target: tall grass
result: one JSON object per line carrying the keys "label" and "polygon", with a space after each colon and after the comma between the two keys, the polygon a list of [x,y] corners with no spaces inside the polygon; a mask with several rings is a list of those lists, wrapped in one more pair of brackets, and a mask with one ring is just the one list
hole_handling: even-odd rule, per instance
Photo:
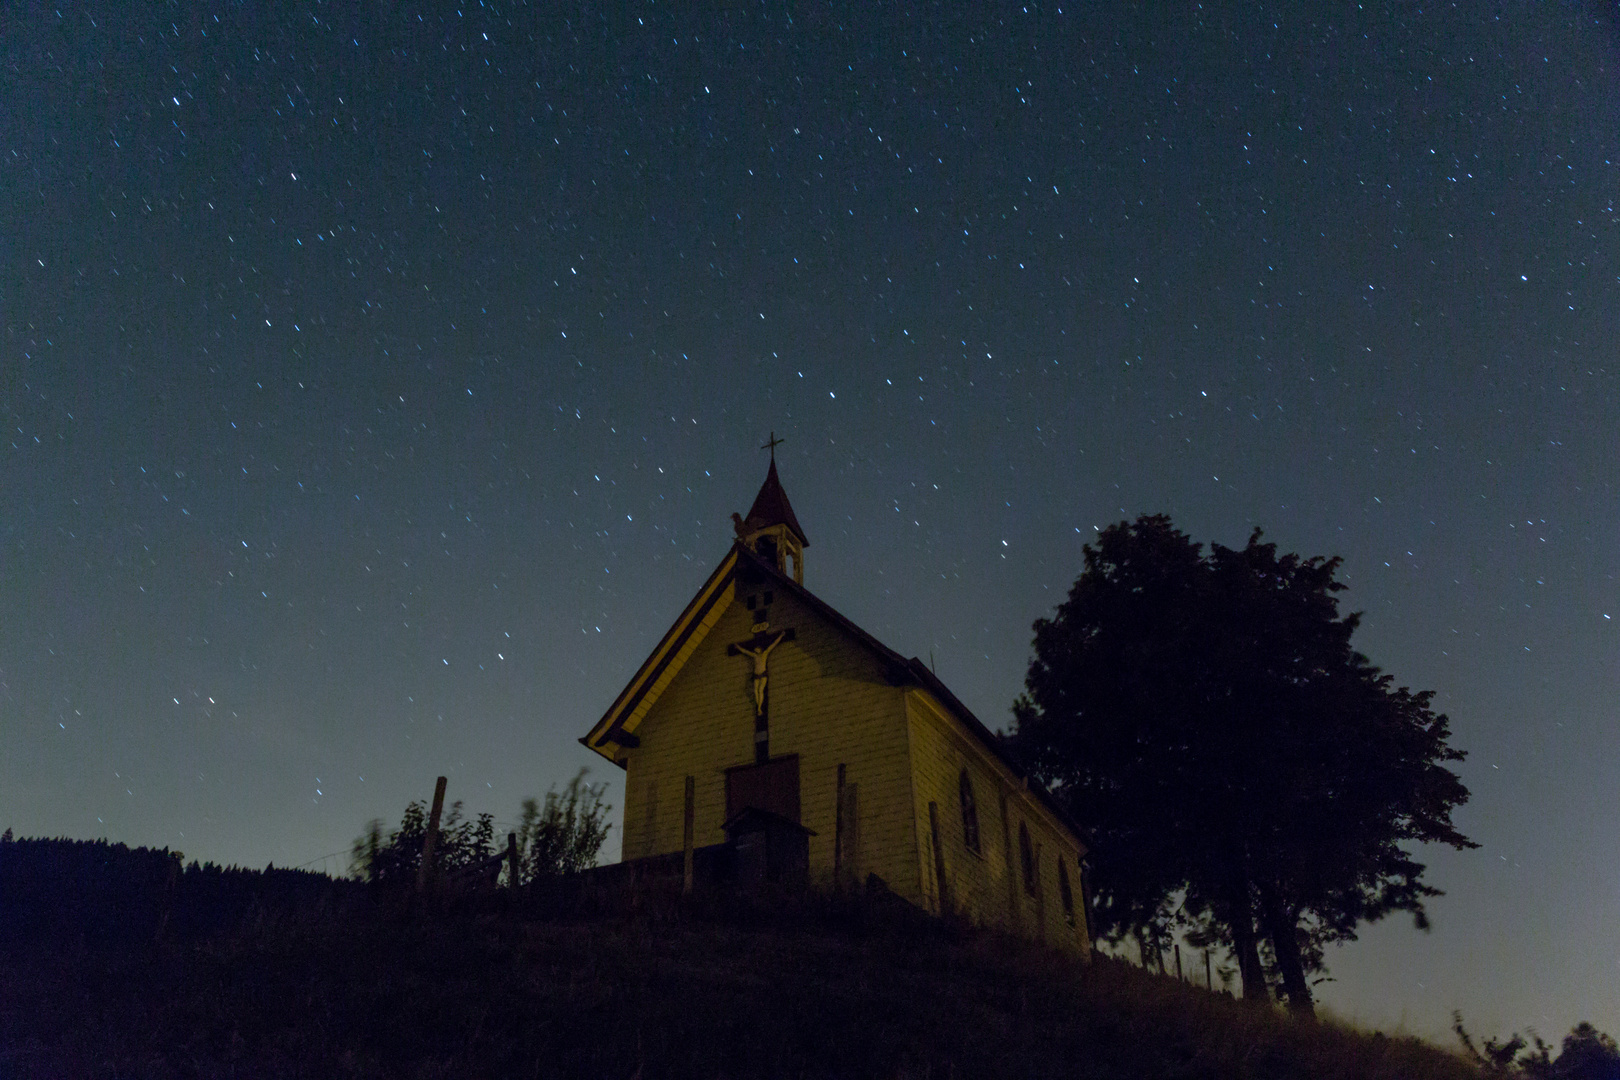
{"label": "tall grass", "polygon": [[998,1077],[1460,1078],[1478,1075],[1457,1057],[1414,1040],[1365,1035],[1328,1024],[1310,1024],[1104,958],[1087,965],[962,925],[930,920],[890,897],[700,894],[682,899],[667,885],[595,891],[577,884],[529,894],[483,894],[425,904],[406,896],[244,905],[228,923],[116,942],[65,935],[48,948],[0,936],[0,1076],[632,1077]]}

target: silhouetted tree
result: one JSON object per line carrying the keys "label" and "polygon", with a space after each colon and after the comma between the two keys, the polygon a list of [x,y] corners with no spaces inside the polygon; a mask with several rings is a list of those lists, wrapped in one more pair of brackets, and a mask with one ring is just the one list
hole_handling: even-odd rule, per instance
{"label": "silhouetted tree", "polygon": [[1578,1023],[1564,1039],[1557,1059],[1551,1056],[1551,1047],[1532,1030],[1527,1038],[1516,1033],[1505,1041],[1489,1038],[1479,1047],[1465,1028],[1460,1012],[1454,1014],[1453,1028],[1464,1048],[1466,1054],[1486,1075],[1534,1080],[1620,1080],[1620,1047],[1614,1039],[1587,1022]]}
{"label": "silhouetted tree", "polygon": [[1597,1029],[1588,1022],[1581,1022],[1563,1040],[1560,1054],[1554,1063],[1554,1075],[1562,1080],[1620,1080],[1620,1048],[1615,1039]]}
{"label": "silhouetted tree", "polygon": [[1539,1079],[1553,1076],[1550,1048],[1538,1035],[1530,1033],[1535,1045],[1534,1050],[1527,1050],[1529,1044],[1524,1037],[1516,1033],[1506,1041],[1488,1037],[1482,1045],[1477,1045],[1464,1025],[1460,1011],[1453,1013],[1453,1030],[1462,1044],[1466,1057],[1479,1067],[1484,1075],[1494,1077],[1530,1077]]}
{"label": "silhouetted tree", "polygon": [[1268,995],[1260,945],[1267,943],[1291,1008],[1312,1012],[1309,973],[1321,970],[1324,945],[1354,937],[1357,925],[1403,909],[1426,928],[1423,901],[1439,892],[1421,881],[1424,869],[1402,845],[1411,842],[1475,846],[1452,827],[1449,814],[1468,797],[1458,777],[1441,764],[1464,756],[1447,744],[1448,721],[1428,708],[1431,693],[1401,689],[1349,645],[1360,617],[1336,612],[1338,559],[1279,556],[1257,529],[1243,550],[1212,545],[1207,555],[1161,515],[1110,525],[1085,552],[1085,568],[1053,618],[1037,620],[1025,694],[1015,703],[1014,745],[1076,818],[1092,828],[1096,844],[1099,929],[1107,936],[1164,931],[1176,900],[1205,934],[1233,949],[1247,998]]}

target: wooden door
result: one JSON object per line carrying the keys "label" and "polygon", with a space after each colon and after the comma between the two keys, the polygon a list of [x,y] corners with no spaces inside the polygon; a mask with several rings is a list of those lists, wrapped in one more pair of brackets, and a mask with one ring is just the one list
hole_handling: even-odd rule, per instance
{"label": "wooden door", "polygon": [[726,771],[726,820],[730,820],[747,806],[771,812],[796,823],[800,822],[799,760],[797,755],[789,755],[760,764],[735,767]]}

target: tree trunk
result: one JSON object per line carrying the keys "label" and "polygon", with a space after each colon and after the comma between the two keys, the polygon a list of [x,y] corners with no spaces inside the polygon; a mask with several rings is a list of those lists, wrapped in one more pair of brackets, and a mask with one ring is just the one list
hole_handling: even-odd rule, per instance
{"label": "tree trunk", "polygon": [[1270,993],[1258,953],[1258,938],[1255,929],[1247,882],[1234,882],[1228,901],[1228,924],[1232,934],[1234,954],[1238,962],[1242,983],[1243,998],[1247,1000],[1270,1001]]}
{"label": "tree trunk", "polygon": [[1263,883],[1260,887],[1262,915],[1282,976],[1284,992],[1288,1000],[1289,1009],[1297,1015],[1315,1018],[1311,992],[1305,976],[1298,940],[1297,918],[1288,913],[1274,889]]}

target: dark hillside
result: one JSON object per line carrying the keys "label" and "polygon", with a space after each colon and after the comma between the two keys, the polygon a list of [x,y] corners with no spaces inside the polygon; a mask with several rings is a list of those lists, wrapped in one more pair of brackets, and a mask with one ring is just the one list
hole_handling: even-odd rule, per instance
{"label": "dark hillside", "polygon": [[262,871],[183,863],[181,853],[93,841],[24,839],[0,844],[0,941],[13,948],[81,942],[88,947],[125,947],[150,941],[160,933],[184,938],[223,933],[255,911],[330,907],[360,893],[353,883],[299,870],[266,868]]}
{"label": "dark hillside", "polygon": [[[1463,1078],[1478,1075],[1459,1059],[1423,1044],[1304,1023],[1110,961],[1082,967],[1032,948],[914,916],[891,901],[704,897],[678,905],[669,896],[485,895],[427,907],[310,875],[161,876],[163,853],[130,853],[130,880],[92,879],[104,895],[123,892],[146,921],[125,934],[83,933],[70,915],[48,920],[49,936],[15,934],[14,914],[38,921],[45,885],[24,875],[8,844],[0,887],[8,929],[0,947],[0,1077],[380,1077],[521,1076],[640,1077],[1045,1077]],[[157,934],[164,894],[174,914]],[[24,882],[29,910],[11,907]]]}

